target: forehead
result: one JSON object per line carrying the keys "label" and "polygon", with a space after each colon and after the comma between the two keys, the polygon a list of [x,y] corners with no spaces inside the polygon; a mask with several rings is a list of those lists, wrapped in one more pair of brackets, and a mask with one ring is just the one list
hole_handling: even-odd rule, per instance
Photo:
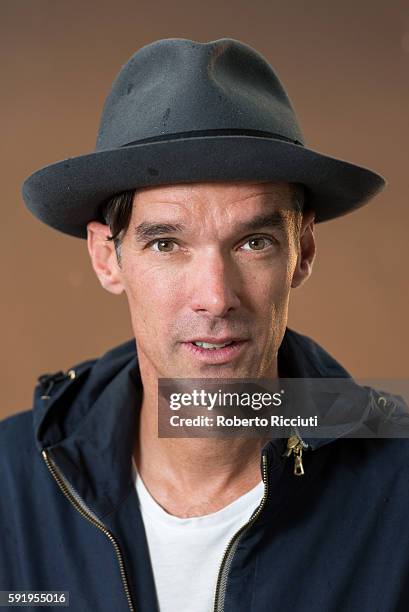
{"label": "forehead", "polygon": [[205,218],[210,217],[214,219],[238,218],[242,219],[248,214],[271,211],[277,209],[293,209],[293,189],[289,183],[279,182],[258,183],[244,182],[237,182],[209,183],[202,183],[182,184],[151,187],[145,187],[137,190],[134,201],[133,212],[134,220],[161,215],[171,218],[175,216],[192,220],[199,219],[203,222]]}

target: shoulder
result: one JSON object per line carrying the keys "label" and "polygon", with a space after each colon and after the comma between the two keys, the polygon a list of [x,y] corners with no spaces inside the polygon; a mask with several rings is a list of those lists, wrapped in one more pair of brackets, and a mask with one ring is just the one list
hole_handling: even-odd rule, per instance
{"label": "shoulder", "polygon": [[1,420],[0,421],[0,449],[10,446],[15,446],[18,442],[23,440],[25,441],[33,436],[33,414],[31,408],[9,416]]}
{"label": "shoulder", "polygon": [[35,454],[35,445],[33,429],[33,413],[31,409],[25,410],[7,417],[0,421],[0,471],[6,468],[7,471],[18,467],[21,462],[27,462],[28,456]]}

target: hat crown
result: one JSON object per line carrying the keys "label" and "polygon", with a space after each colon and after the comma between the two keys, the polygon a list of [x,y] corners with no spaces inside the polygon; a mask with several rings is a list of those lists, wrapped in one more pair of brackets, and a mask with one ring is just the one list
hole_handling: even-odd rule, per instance
{"label": "hat crown", "polygon": [[177,134],[210,130],[255,131],[269,133],[278,138],[304,144],[304,139],[293,108],[283,86],[271,66],[262,55],[251,47],[235,39],[225,38],[205,43],[179,38],[171,38],[156,41],[143,47],[132,56],[119,72],[105,101],[96,147],[97,151],[128,145],[137,141],[152,138],[165,138]]}

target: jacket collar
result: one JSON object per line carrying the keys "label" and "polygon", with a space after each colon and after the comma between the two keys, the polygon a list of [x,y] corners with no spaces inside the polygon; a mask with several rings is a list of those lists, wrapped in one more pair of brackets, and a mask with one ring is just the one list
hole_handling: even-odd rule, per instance
{"label": "jacket collar", "polygon": [[341,423],[327,428],[328,433],[326,437],[315,438],[309,435],[304,435],[302,430],[296,431],[304,444],[313,450],[317,449],[357,430],[368,417],[372,404],[371,399],[373,391],[357,384],[346,369],[316,342],[310,338],[287,328],[278,355],[278,370],[280,378],[325,379],[344,379],[348,394],[339,395],[335,404],[325,399],[314,405],[314,413],[323,416],[330,410],[342,415]]}
{"label": "jacket collar", "polygon": [[[59,373],[40,377],[41,384],[36,387],[34,399],[33,416],[35,440],[39,451],[47,448],[51,457],[69,482],[89,507],[101,518],[112,512],[133,486],[132,477],[132,452],[137,433],[138,415],[142,403],[143,389],[139,369],[135,341],[131,340],[113,349],[99,359],[80,363],[72,369],[71,374]],[[314,341],[287,328],[278,355],[278,369],[280,377],[303,378],[350,378],[348,372],[332,357]],[[311,448],[315,449],[345,434],[338,430],[326,440],[303,439]],[[362,407],[351,427],[358,427],[366,405],[363,401]],[[357,385],[363,400],[362,388]]]}
{"label": "jacket collar", "polygon": [[[34,408],[34,427],[36,444],[39,451],[47,448],[49,455],[67,480],[90,509],[101,518],[112,512],[129,493],[131,484],[132,451],[137,431],[137,418],[142,398],[142,383],[139,372],[135,344],[132,340],[108,352],[100,359],[81,363],[74,367],[75,379],[68,376],[63,380],[59,377],[50,390],[54,375],[49,375],[35,391]],[[41,399],[47,384],[49,399]]]}

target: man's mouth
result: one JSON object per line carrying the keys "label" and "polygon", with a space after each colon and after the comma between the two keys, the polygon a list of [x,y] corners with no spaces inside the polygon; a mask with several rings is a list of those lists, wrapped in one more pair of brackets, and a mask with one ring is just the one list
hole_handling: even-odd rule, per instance
{"label": "man's mouth", "polygon": [[234,341],[233,340],[231,341],[219,344],[213,343],[211,343],[196,341],[191,342],[195,345],[205,349],[211,350],[223,348],[223,347],[231,345]]}
{"label": "man's mouth", "polygon": [[193,340],[182,343],[188,349],[191,356],[198,359],[200,361],[210,364],[219,364],[228,362],[237,357],[242,350],[247,341],[246,339],[223,339],[223,341],[216,342],[212,339],[205,338],[207,339]]}

